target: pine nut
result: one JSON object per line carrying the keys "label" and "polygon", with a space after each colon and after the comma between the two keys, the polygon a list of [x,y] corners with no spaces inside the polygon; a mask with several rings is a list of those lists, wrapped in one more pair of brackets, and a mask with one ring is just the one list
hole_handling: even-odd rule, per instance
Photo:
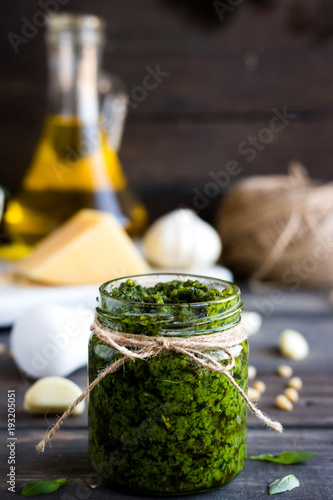
{"label": "pine nut", "polygon": [[259,392],[261,394],[263,394],[266,390],[266,385],[263,381],[259,380],[258,380],[253,384],[253,388]]}
{"label": "pine nut", "polygon": [[288,386],[293,388],[299,391],[300,390],[302,389],[303,385],[302,379],[299,377],[294,377],[290,379],[288,383]]}
{"label": "pine nut", "polygon": [[293,374],[293,368],[288,365],[279,365],[277,371],[280,377],[285,378],[290,378]]}
{"label": "pine nut", "polygon": [[290,411],[293,409],[293,405],[289,399],[283,394],[281,394],[276,397],[275,402],[278,408],[279,408],[285,411]]}
{"label": "pine nut", "polygon": [[298,392],[295,388],[291,387],[289,387],[285,389],[284,393],[287,398],[293,403],[297,402],[299,400],[299,396]]}
{"label": "pine nut", "polygon": [[248,387],[248,396],[251,401],[258,401],[260,398],[260,392],[255,389],[252,387]]}

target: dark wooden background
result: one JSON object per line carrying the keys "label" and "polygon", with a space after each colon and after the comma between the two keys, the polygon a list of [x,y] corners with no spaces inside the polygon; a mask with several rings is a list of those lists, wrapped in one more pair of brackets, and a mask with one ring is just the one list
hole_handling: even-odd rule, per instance
{"label": "dark wooden background", "polygon": [[[131,182],[150,208],[152,217],[183,202],[191,206],[194,188],[202,189],[209,178],[209,171],[220,172],[229,160],[238,160],[242,167],[242,175],[285,173],[290,159],[300,159],[314,177],[332,180],[333,133],[333,9],[331,0],[231,0],[229,4],[240,4],[221,21],[210,0],[85,0],[70,0],[60,10],[83,11],[103,16],[108,22],[108,39],[104,60],[104,68],[122,77],[130,93],[135,86],[141,85],[148,65],[154,68],[158,65],[170,75],[129,113],[121,155],[124,168]],[[42,10],[38,1],[7,1],[2,5],[0,50],[1,54],[0,100],[1,106],[0,131],[0,183],[15,191],[31,156],[38,139],[46,106],[46,60],[42,29],[25,44],[20,45],[18,54],[14,53],[7,36],[11,32],[21,36],[25,18],[31,21],[35,13]],[[250,135],[256,136],[261,128],[268,127],[273,107],[281,110],[284,106],[298,116],[249,164],[237,151],[238,145]],[[216,203],[215,198],[207,210],[213,211]]]}

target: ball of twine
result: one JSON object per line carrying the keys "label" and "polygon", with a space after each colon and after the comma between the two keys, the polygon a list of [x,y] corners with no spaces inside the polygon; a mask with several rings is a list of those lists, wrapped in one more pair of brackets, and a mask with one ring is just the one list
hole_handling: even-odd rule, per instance
{"label": "ball of twine", "polygon": [[301,286],[332,286],[333,282],[333,183],[322,184],[310,179],[305,168],[297,162],[290,164],[289,175],[283,176],[266,176],[250,177],[239,182],[229,193],[221,205],[218,215],[218,227],[223,243],[223,263],[239,274],[249,276],[254,284],[262,280],[277,281],[291,287]]}

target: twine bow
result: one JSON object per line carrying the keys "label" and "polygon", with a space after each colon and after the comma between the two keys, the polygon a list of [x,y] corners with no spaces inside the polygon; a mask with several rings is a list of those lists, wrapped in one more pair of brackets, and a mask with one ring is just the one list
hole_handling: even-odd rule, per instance
{"label": "twine bow", "polygon": [[[43,452],[46,445],[76,407],[101,381],[104,377],[116,371],[127,362],[135,359],[146,360],[159,354],[174,351],[182,354],[209,371],[224,374],[243,398],[252,412],[263,422],[280,434],[283,430],[282,426],[278,421],[273,421],[259,410],[250,400],[243,390],[234,379],[230,372],[235,367],[235,357],[228,348],[243,342],[248,337],[242,322],[226,330],[214,334],[195,336],[185,338],[179,337],[151,337],[120,332],[103,326],[96,317],[91,329],[97,336],[101,340],[124,356],[105,368],[76,400],[72,403],[42,440],[36,445],[36,450]],[[206,351],[215,349],[223,351],[229,358],[229,364],[223,365]]]}

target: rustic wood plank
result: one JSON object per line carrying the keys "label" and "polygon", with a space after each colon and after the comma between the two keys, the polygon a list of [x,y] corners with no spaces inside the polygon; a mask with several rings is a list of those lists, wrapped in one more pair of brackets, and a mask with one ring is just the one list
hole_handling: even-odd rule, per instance
{"label": "rustic wood plank", "polygon": [[286,318],[300,318],[306,323],[308,315],[321,316],[321,317],[333,315],[333,307],[329,298],[329,292],[325,290],[299,288],[296,292],[287,288],[281,290],[275,285],[267,285],[265,290],[259,291],[250,290],[247,284],[240,282],[241,291],[246,310],[255,310],[261,313],[266,317],[283,315]]}
{"label": "rustic wood plank", "polygon": [[[290,500],[300,499],[305,500],[327,500],[333,496],[333,481],[331,460],[333,431],[319,430],[292,430],[280,436],[266,430],[255,430],[251,429],[248,434],[248,456],[266,453],[277,454],[285,450],[295,449],[318,452],[318,456],[310,462],[292,466],[285,466],[248,460],[242,473],[230,483],[216,490],[202,494],[200,498],[204,500],[219,500],[222,496],[231,500],[267,499],[267,485],[275,479],[291,473],[296,474],[301,483],[301,487],[287,494]],[[35,453],[34,446],[41,436],[38,431],[21,431],[17,435],[18,439],[16,447],[17,459],[17,492],[21,491],[23,485],[28,481],[43,479],[54,479],[67,476],[68,482],[58,493],[57,498],[69,499],[94,497],[96,500],[110,498],[111,493],[114,500],[130,500],[137,497],[112,491],[104,485],[93,491],[89,486],[99,481],[95,474],[91,472],[88,460],[87,447],[87,432],[82,430],[61,430],[53,440],[52,447],[42,455]],[[2,431],[0,456],[2,500],[11,499],[13,494],[6,491],[5,476],[8,467],[6,463],[7,451],[3,444],[7,434]],[[180,500],[184,497],[174,496],[174,500]],[[188,496],[189,500],[196,498],[196,496]]]}
{"label": "rustic wood plank", "polygon": [[[237,113],[256,112],[267,113],[273,108],[287,105],[290,109],[325,112],[332,109],[332,97],[333,73],[327,71],[327,66],[333,57],[333,42],[323,46],[315,45],[283,48],[272,51],[262,47],[256,51],[259,62],[257,71],[249,71],[244,62],[244,50],[229,50],[222,45],[216,53],[208,54],[193,49],[182,53],[178,46],[174,48],[146,51],[139,54],[134,51],[112,51],[106,54],[104,68],[124,78],[132,102],[131,111],[134,115],[181,113]],[[35,52],[2,56],[7,71],[0,83],[1,103],[4,112],[15,116],[31,115],[36,110],[45,109],[46,79],[46,64],[44,50],[39,49]],[[158,64],[162,72],[168,73],[154,89],[146,92],[146,97],[135,99],[135,86],[141,86],[149,65],[154,70]],[[38,97],[40,102],[30,99]]]}
{"label": "rustic wood plank", "polygon": [[[261,129],[268,128],[272,113],[267,120],[255,120],[244,123],[222,120],[216,123],[196,123],[189,120],[179,120],[177,124],[143,124],[139,126],[130,125],[125,129],[124,141],[120,156],[123,162],[124,168],[132,182],[139,184],[144,179],[146,185],[168,183],[193,183],[193,187],[203,188],[195,183],[211,181],[210,172],[217,174],[226,170],[227,163],[233,160],[239,162],[241,173],[229,176],[231,182],[244,175],[250,175],[276,173],[286,173],[291,160],[296,159],[304,163],[313,177],[332,179],[332,172],[330,159],[333,155],[333,145],[331,139],[331,120],[316,120],[306,123],[296,117],[281,133],[276,135],[272,143],[259,145],[262,151],[257,151],[251,158],[249,153],[244,154],[245,143],[252,137],[259,137]],[[229,187],[227,180],[223,186]]]}
{"label": "rustic wood plank", "polygon": [[[320,419],[321,425],[332,426],[333,422],[333,388],[332,384],[333,376],[333,370],[331,361],[325,352],[331,343],[333,311],[323,317],[319,314],[296,314],[284,316],[276,310],[276,305],[265,296],[261,302],[255,302],[261,305],[256,309],[267,314],[260,332],[250,338],[250,363],[255,365],[258,369],[257,378],[265,381],[267,385],[267,391],[263,396],[260,403],[260,407],[270,414],[271,418],[281,420],[283,424],[288,426],[293,425],[315,426]],[[277,409],[274,401],[277,394],[282,394],[288,382],[276,375],[278,365],[288,363],[294,370],[294,374],[301,377],[304,383],[304,387],[300,394],[300,401],[294,405],[294,411],[287,413]],[[291,328],[301,332],[309,342],[310,352],[307,358],[301,361],[292,361],[282,358],[277,347],[279,336],[282,330],[287,328]],[[251,416],[249,422],[255,425],[255,418]],[[286,293],[286,303],[291,294]],[[306,311],[306,301],[304,301],[304,311]],[[283,300],[284,292],[280,295]]]}
{"label": "rustic wood plank", "polygon": [[[212,181],[210,172],[222,175],[231,159],[237,161],[240,166],[240,174],[230,175],[230,182],[234,182],[244,175],[286,173],[290,161],[294,159],[302,161],[308,169],[311,176],[315,178],[332,179],[331,159],[333,155],[333,143],[331,139],[332,120],[314,120],[308,123],[296,118],[287,128],[275,137],[274,142],[265,145],[260,142],[259,146],[265,149],[256,152],[256,157],[251,161],[250,153],[238,152],[239,145],[248,140],[249,136],[258,137],[259,131],[269,125],[269,120],[255,120],[242,123],[222,120],[216,123],[199,123],[179,120],[175,123],[164,124],[158,123],[128,125],[125,130],[124,141],[120,156],[126,173],[130,181],[149,197],[156,193],[156,187],[160,192],[165,191],[166,209],[170,208],[167,200],[168,196],[175,197],[176,202],[193,203],[196,187],[204,194],[205,184]],[[23,120],[20,124],[9,122],[0,124],[0,135],[3,139],[0,144],[2,183],[13,189],[17,186],[27,167],[39,137],[40,123],[33,126]],[[216,185],[215,195],[209,195],[208,202],[201,202],[200,207],[218,201],[218,194],[228,188],[230,183],[224,178],[223,188]],[[173,194],[175,187],[182,188],[181,192]],[[20,148],[12,146],[19,141]],[[161,210],[165,208],[159,203]]]}
{"label": "rustic wood plank", "polygon": [[[314,37],[308,36],[300,36],[290,27],[291,13],[290,0],[282,0],[272,3],[269,9],[260,9],[254,2],[247,1],[241,2],[231,15],[226,17],[226,22],[221,22],[212,4],[211,9],[217,22],[206,25],[190,15],[190,9],[186,9],[186,2],[173,2],[169,0],[137,0],[134,9],[131,0],[124,0],[120,2],[100,0],[92,5],[89,1],[84,4],[78,0],[71,0],[70,5],[62,7],[62,11],[93,13],[106,19],[108,23],[108,35],[113,47],[130,48],[131,51],[142,51],[156,46],[178,44],[180,49],[184,48],[184,43],[191,41],[193,48],[226,46],[247,49],[251,47],[256,48],[262,45],[272,48],[294,45],[305,45]],[[31,21],[36,12],[41,10],[38,0],[32,0],[28,3],[24,1],[14,5],[9,4],[0,21],[0,26],[5,34],[11,31],[21,35],[23,24],[22,15]],[[39,30],[30,43],[21,47],[26,53],[35,49],[36,45],[40,45],[43,30]],[[313,14],[318,13],[318,2],[314,0],[303,0],[304,9],[307,14]],[[5,36],[1,38],[0,47],[8,52],[12,50]],[[205,1],[197,0],[197,5]]]}
{"label": "rustic wood plank", "polygon": [[[265,112],[274,106],[288,105],[294,109],[323,110],[332,109],[332,74],[327,69],[332,58],[333,44],[330,40],[319,45],[312,37],[297,37],[290,28],[290,2],[286,0],[275,2],[275,7],[260,14],[246,1],[232,15],[232,22],[218,23],[218,29],[201,29],[200,25],[190,22],[181,12],[153,0],[139,0],[134,10],[130,0],[117,3],[102,0],[94,4],[94,12],[110,20],[109,39],[106,49],[104,68],[123,77],[130,92],[135,86],[141,85],[148,64],[154,68],[158,64],[170,74],[156,90],[148,92],[149,96],[133,110],[133,114],[183,112],[242,112],[255,110]],[[6,36],[0,39],[0,52],[6,69],[0,83],[2,109],[14,114],[34,113],[45,105],[46,64],[45,51],[42,39],[43,29],[39,30],[15,55]],[[30,21],[41,6],[36,1],[8,7],[0,22],[4,35],[11,31],[20,35],[24,24],[23,15]],[[90,5],[84,6],[78,0],[71,0],[71,11],[91,11]],[[311,13],[316,9],[317,0],[307,0],[306,10]],[[255,66],[249,65],[246,55],[252,52],[258,60]]]}

